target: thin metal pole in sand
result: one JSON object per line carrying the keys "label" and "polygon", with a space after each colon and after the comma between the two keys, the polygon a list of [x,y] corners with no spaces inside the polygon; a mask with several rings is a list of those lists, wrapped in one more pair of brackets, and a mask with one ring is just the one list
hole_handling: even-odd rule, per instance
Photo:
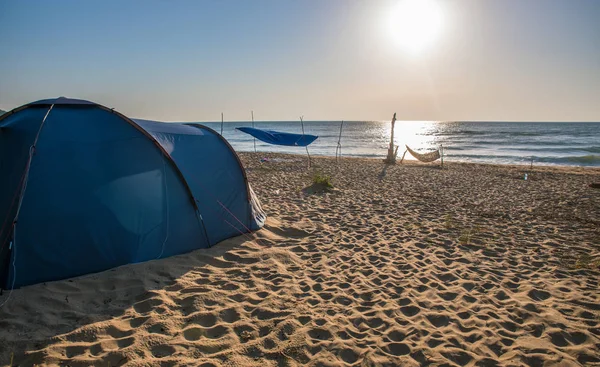
{"label": "thin metal pole in sand", "polygon": [[[336,149],[336,162],[339,160],[337,159],[342,157],[341,156],[341,144],[342,130],[344,122],[345,121],[342,121],[340,126],[340,130],[339,137]],[[339,150],[339,158],[338,156],[338,149]]]}
{"label": "thin metal pole in sand", "polygon": [[[310,169],[311,165],[311,160],[308,148],[308,145],[305,146],[308,158],[308,166]],[[301,125],[302,129],[302,134],[304,139],[305,132],[304,131],[303,119],[303,116],[300,116]]]}
{"label": "thin metal pole in sand", "polygon": [[[252,128],[254,128],[254,118],[253,111],[251,111],[252,121]],[[253,141],[254,146],[254,150],[255,154],[257,152],[256,149],[256,139],[255,137]]]}
{"label": "thin metal pole in sand", "polygon": [[224,120],[223,113],[221,113],[221,134],[223,137],[223,124]]}

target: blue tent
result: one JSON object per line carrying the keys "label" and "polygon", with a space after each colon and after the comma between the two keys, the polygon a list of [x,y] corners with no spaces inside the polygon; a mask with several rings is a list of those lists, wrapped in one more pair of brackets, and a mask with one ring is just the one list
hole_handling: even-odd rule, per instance
{"label": "blue tent", "polygon": [[0,116],[0,242],[0,286],[6,289],[97,272],[118,266],[161,258],[209,247],[225,239],[261,228],[265,217],[247,181],[244,168],[234,150],[218,133],[203,125],[166,123],[130,119],[119,113],[92,102],[73,99],[60,98],[32,102]]}

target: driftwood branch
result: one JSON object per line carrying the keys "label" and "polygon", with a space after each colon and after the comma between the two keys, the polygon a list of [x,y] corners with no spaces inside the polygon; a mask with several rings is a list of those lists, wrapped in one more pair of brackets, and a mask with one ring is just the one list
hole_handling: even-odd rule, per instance
{"label": "driftwood branch", "polygon": [[396,161],[397,147],[394,150],[394,131],[396,119],[396,113],[394,113],[391,123],[391,134],[389,147],[387,156],[384,162],[390,164],[394,164]]}

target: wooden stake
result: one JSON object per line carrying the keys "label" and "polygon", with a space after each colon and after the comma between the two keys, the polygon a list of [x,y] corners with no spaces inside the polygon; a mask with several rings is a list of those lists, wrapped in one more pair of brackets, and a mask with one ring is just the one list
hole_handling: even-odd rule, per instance
{"label": "wooden stake", "polygon": [[[339,137],[336,149],[336,162],[339,160],[337,159],[342,157],[341,156],[341,144],[342,130],[344,122],[345,121],[342,121],[340,126],[340,130]],[[338,156],[338,149],[339,150],[339,158]]]}
{"label": "wooden stake", "polygon": [[408,151],[409,150],[405,150],[405,151],[401,160],[401,164],[402,164],[406,154]]}
{"label": "wooden stake", "polygon": [[393,118],[391,124],[391,135],[387,158],[386,158],[385,162],[388,163],[395,163],[394,148],[394,130],[396,118],[396,113],[394,113]]}
{"label": "wooden stake", "polygon": [[[254,118],[253,111],[251,111],[252,119],[252,128],[254,128]],[[255,153],[257,152],[256,149],[256,138],[253,139],[254,149]]]}
{"label": "wooden stake", "polygon": [[[308,166],[310,169],[311,165],[311,160],[308,148],[308,144],[307,146],[305,146],[308,158]],[[304,137],[305,132],[304,131],[303,120],[303,116],[300,117],[300,118],[302,130],[302,134]]]}

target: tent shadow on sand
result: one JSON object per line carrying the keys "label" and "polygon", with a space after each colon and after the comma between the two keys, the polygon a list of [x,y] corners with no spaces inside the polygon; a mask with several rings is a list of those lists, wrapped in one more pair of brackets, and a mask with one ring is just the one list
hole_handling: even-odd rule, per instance
{"label": "tent shadow on sand", "polygon": [[[48,357],[45,348],[62,340],[90,342],[90,334],[98,333],[98,328],[105,327],[104,333],[120,342],[150,318],[149,312],[164,313],[172,306],[163,299],[166,292],[172,293],[173,300],[183,302],[176,305],[185,311],[185,298],[194,287],[181,285],[187,274],[212,273],[211,267],[227,268],[245,260],[234,251],[246,247],[250,240],[249,236],[238,236],[224,241],[209,249],[196,250],[190,253],[142,263],[125,265],[117,268],[76,278],[39,284],[4,292],[0,303],[7,302],[0,310],[0,359],[0,365],[8,365],[12,359],[14,365],[28,365],[43,364]],[[111,352],[103,356],[101,362],[95,359],[94,363],[114,366],[124,364],[128,359],[121,354]],[[112,325],[106,326],[101,323],[120,318],[123,329]],[[67,350],[66,357],[75,357],[77,352]],[[92,345],[89,352],[95,353]]]}

